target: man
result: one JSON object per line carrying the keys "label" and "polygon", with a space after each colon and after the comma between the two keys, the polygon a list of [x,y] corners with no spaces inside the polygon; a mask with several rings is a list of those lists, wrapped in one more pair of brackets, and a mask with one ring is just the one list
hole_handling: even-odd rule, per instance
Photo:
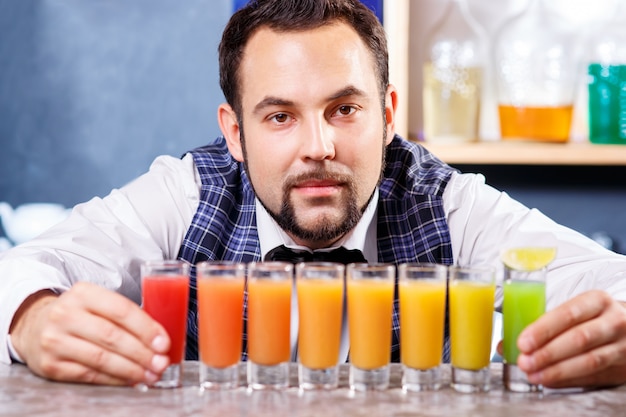
{"label": "man", "polygon": [[[36,374],[56,380],[112,384],[152,383],[166,367],[169,338],[164,330],[140,309],[139,264],[147,259],[180,258],[193,264],[206,259],[258,261],[280,244],[311,251],[341,246],[362,251],[367,262],[427,262],[498,265],[499,250],[512,246],[536,244],[558,247],[558,255],[549,272],[548,293],[550,311],[521,335],[519,367],[528,373],[532,382],[554,387],[622,384],[626,379],[626,258],[608,251],[485,185],[482,176],[457,173],[420,147],[393,135],[397,92],[388,82],[387,51],[383,29],[372,13],[356,0],[257,0],[234,15],[225,29],[220,47],[220,83],[228,104],[219,106],[218,119],[224,137],[209,146],[191,151],[180,160],[161,156],[146,174],[108,196],[76,206],[69,219],[36,239],[6,253],[0,261],[1,292],[0,343],[1,360],[24,361]],[[195,357],[195,310],[192,302],[189,323],[188,357]],[[392,350],[398,352],[396,328]]]}

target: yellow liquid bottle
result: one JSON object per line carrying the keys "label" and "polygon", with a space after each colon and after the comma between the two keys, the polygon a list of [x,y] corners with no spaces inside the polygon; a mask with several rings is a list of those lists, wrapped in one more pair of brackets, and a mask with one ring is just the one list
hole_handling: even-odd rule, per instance
{"label": "yellow liquid bottle", "polygon": [[482,88],[483,69],[485,64],[485,48],[486,40],[483,28],[476,22],[470,14],[465,0],[453,0],[449,5],[444,15],[427,36],[424,48],[426,52],[423,69],[423,98],[424,138],[427,142],[438,143],[455,143],[475,141],[478,137]]}

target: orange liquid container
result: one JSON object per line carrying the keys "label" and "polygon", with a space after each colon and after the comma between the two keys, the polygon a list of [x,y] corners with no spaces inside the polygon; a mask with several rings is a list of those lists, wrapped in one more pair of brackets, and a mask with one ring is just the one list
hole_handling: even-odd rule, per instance
{"label": "orange liquid container", "polygon": [[291,302],[292,280],[263,280],[249,279],[248,284],[248,358],[258,365],[270,366],[290,361],[290,330]]}
{"label": "orange liquid container", "polygon": [[244,279],[224,279],[214,278],[208,279],[204,278],[197,281],[198,311],[199,315],[198,324],[198,340],[201,360],[205,365],[217,368],[223,368],[235,365],[239,362],[242,346],[243,312]]}
{"label": "orange liquid container", "polygon": [[573,105],[569,105],[550,107],[518,107],[507,105],[499,105],[500,125],[502,140],[526,140],[546,142],[564,143],[569,140],[572,119]]}
{"label": "orange liquid container", "polygon": [[299,359],[304,366],[311,369],[323,369],[335,366],[338,362],[341,331],[343,300],[343,280],[306,279],[297,281],[299,317],[299,330],[298,337]]}
{"label": "orange liquid container", "polygon": [[350,361],[355,367],[366,370],[377,369],[389,364],[391,351],[391,332],[394,284],[392,280],[348,280],[347,290],[348,294],[348,306],[350,353]]}
{"label": "orange liquid container", "polygon": [[399,286],[401,333],[401,362],[411,368],[425,370],[438,366],[441,362],[442,354],[444,331],[446,291],[446,281],[417,281],[401,282]]}

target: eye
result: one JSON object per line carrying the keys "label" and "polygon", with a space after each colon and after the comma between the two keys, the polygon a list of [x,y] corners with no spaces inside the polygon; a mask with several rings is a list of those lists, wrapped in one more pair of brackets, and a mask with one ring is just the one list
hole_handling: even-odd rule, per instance
{"label": "eye", "polygon": [[274,121],[277,123],[282,124],[286,123],[289,119],[289,116],[285,113],[278,113],[271,116],[270,120]]}
{"label": "eye", "polygon": [[342,105],[337,108],[335,115],[340,116],[348,116],[352,114],[357,110],[354,106],[350,105]]}

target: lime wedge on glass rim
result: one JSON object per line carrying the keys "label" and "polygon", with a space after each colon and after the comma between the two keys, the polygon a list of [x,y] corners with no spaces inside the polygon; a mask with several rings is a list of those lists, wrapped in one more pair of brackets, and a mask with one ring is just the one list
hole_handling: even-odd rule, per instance
{"label": "lime wedge on glass rim", "polygon": [[504,250],[501,254],[501,261],[510,269],[522,271],[532,271],[541,269],[545,267],[551,262],[553,261],[556,255],[556,248],[552,247],[517,247]]}

